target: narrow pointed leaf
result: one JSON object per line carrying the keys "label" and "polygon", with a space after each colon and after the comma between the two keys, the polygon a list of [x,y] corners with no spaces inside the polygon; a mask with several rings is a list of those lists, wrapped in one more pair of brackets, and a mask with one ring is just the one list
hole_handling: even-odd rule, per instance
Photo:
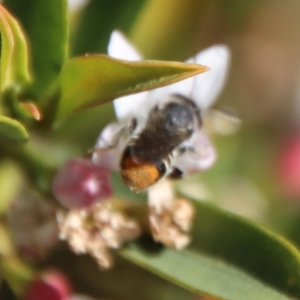
{"label": "narrow pointed leaf", "polygon": [[0,141],[8,141],[20,143],[23,143],[27,141],[29,137],[27,132],[25,128],[22,124],[15,120],[4,116],[0,116]]}
{"label": "narrow pointed leaf", "polygon": [[197,213],[192,234],[193,238],[190,248],[180,251],[164,248],[156,253],[151,253],[135,244],[119,252],[122,256],[166,279],[196,293],[210,295],[218,298],[230,300],[275,299],[300,299],[300,256],[298,250],[287,241],[264,228],[249,221],[204,203],[195,202]]}
{"label": "narrow pointed leaf", "polygon": [[8,88],[14,87],[14,88],[18,89],[25,85],[29,83],[31,79],[30,76],[28,62],[28,51],[26,41],[23,33],[18,23],[12,15],[0,4],[0,16],[1,46],[1,67],[0,71],[1,81],[1,89],[2,91]]}
{"label": "narrow pointed leaf", "polygon": [[166,248],[155,254],[145,252],[137,245],[131,245],[120,252],[121,256],[167,280],[199,295],[206,295],[228,300],[285,300],[292,299],[263,284],[246,273],[218,259],[214,259],[199,253],[187,250],[181,252],[171,249]]}
{"label": "narrow pointed leaf", "polygon": [[89,56],[84,56],[69,60],[65,65],[60,76],[61,94],[61,98],[58,106],[57,119],[64,117],[71,113],[111,101],[118,97],[148,90],[167,85],[187,78],[209,70],[205,66],[175,62],[153,61],[128,61],[116,59],[103,55],[91,55]]}
{"label": "narrow pointed leaf", "polygon": [[29,283],[33,278],[33,271],[25,264],[21,260],[15,251],[14,246],[10,237],[10,234],[4,224],[0,223],[0,254],[1,252],[0,261],[0,268],[1,274],[8,283],[15,294],[20,297],[23,295],[25,289]]}
{"label": "narrow pointed leaf", "polygon": [[49,1],[31,0],[24,1],[14,0],[5,0],[4,3],[9,10],[19,19],[25,30],[30,44],[34,77],[34,82],[32,88],[32,92],[33,96],[39,96],[45,92],[51,85],[58,75],[63,64],[67,58],[68,50],[68,19],[67,0],[53,0]]}
{"label": "narrow pointed leaf", "polygon": [[261,226],[243,218],[236,216],[231,213],[217,209],[215,207],[201,202],[197,202],[197,217],[194,225],[193,236],[193,242],[190,247],[191,249],[212,255],[224,259],[229,263],[234,265],[246,271],[262,281],[287,294],[300,298],[300,253],[293,245],[282,237]]}

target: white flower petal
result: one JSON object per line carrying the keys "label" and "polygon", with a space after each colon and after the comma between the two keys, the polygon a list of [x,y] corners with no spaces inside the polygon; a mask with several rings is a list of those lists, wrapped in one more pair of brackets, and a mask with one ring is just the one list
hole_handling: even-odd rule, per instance
{"label": "white flower petal", "polygon": [[192,77],[167,86],[155,89],[148,92],[147,98],[147,102],[149,102],[153,103],[153,106],[158,103],[159,103],[161,99],[165,98],[171,94],[178,94],[189,97],[190,98],[193,86],[194,79],[193,78],[195,77]]}
{"label": "white flower petal", "polygon": [[130,42],[120,31],[116,30],[114,30],[111,35],[110,40],[108,46],[108,54],[113,57],[116,58],[127,60],[133,60],[133,61],[142,59],[142,56],[138,51]]}
{"label": "white flower petal", "polygon": [[212,105],[219,95],[226,81],[230,59],[230,50],[224,45],[215,45],[200,52],[194,57],[187,60],[186,63],[194,63],[207,66],[211,69],[206,72],[184,80],[149,92],[147,96],[147,102],[152,101],[150,102],[157,103],[161,99],[172,93],[177,93],[192,99],[201,108],[207,108]]}
{"label": "white flower petal", "polygon": [[[168,95],[177,93],[190,98],[194,100],[199,107],[206,108],[212,105],[219,95],[226,81],[230,60],[230,52],[227,46],[223,45],[215,45],[200,52],[194,57],[187,60],[186,63],[195,63],[205,65],[210,67],[210,71],[204,73],[164,87],[155,89],[151,91],[139,93],[119,98],[114,101],[114,105],[117,118],[121,120],[125,119],[137,114],[142,114],[147,115],[151,108],[161,101],[162,98],[166,98]],[[111,35],[110,41],[108,47],[108,54],[112,57],[129,60],[138,60],[142,59],[142,55],[138,51],[120,31],[115,30]]]}
{"label": "white flower petal", "polygon": [[119,170],[119,159],[124,148],[124,140],[120,139],[117,145],[113,145],[113,140],[116,134],[124,125],[117,123],[112,123],[105,127],[99,136],[96,144],[94,149],[102,149],[102,150],[94,152],[91,159],[94,164],[109,169],[107,170],[115,171]]}
{"label": "white flower petal", "polygon": [[82,8],[86,5],[88,4],[89,0],[68,0],[68,7],[71,12],[74,12]]}
{"label": "white flower petal", "polygon": [[187,62],[193,62],[198,64],[202,64],[211,67],[209,71],[194,77],[194,85],[192,89],[191,98],[197,103],[199,107],[203,108],[207,108],[211,106],[215,101],[218,97],[226,82],[227,77],[229,68],[230,60],[230,51],[228,47],[224,45],[214,45],[198,53],[195,57],[188,60]]}
{"label": "white flower petal", "polygon": [[148,92],[142,92],[140,93],[134,94],[127,96],[122,97],[117,99],[113,101],[116,117],[120,120],[128,119],[129,118],[140,114],[144,114],[146,115],[148,111],[144,107],[145,102]]}
{"label": "white flower petal", "polygon": [[[130,60],[141,60],[142,58],[141,54],[138,51],[123,34],[119,30],[114,30],[111,35],[108,47],[108,54],[113,57],[116,58]],[[142,108],[147,92],[144,92],[122,97],[113,101],[116,115],[119,120],[123,119],[128,118],[137,112],[137,108],[140,109]]]}
{"label": "white flower petal", "polygon": [[161,213],[163,211],[162,210],[170,208],[173,204],[175,198],[174,191],[172,185],[170,181],[165,179],[163,179],[148,189],[148,204],[149,206],[154,208],[157,213]]}
{"label": "white flower petal", "polygon": [[216,152],[214,148],[207,137],[201,130],[197,130],[194,134],[188,141],[183,144],[183,146],[187,146],[195,148],[195,152],[188,151],[174,160],[174,165],[181,170],[186,174],[191,174],[203,171],[211,167],[214,163],[216,159]]}

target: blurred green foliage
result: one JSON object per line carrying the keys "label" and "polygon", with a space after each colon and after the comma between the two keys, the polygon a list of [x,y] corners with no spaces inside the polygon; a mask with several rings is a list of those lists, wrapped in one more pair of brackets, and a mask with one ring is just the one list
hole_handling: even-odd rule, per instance
{"label": "blurred green foliage", "polygon": [[[38,270],[55,266],[65,271],[79,291],[98,297],[107,297],[117,299],[199,299],[201,294],[218,299],[300,299],[299,222],[300,218],[299,195],[291,195],[282,183],[279,165],[284,141],[299,133],[300,5],[297,1],[235,0],[228,1],[190,0],[128,0],[124,1],[92,0],[76,11],[70,10],[66,0],[40,1],[4,0],[0,12],[1,47],[0,158],[0,208],[1,216],[0,239],[0,262],[1,276],[17,296],[21,297],[25,287]],[[147,59],[183,60],[209,45],[217,43],[226,43],[232,51],[232,64],[227,84],[219,100],[219,107],[232,108],[241,116],[242,124],[237,132],[227,136],[213,133],[212,137],[219,155],[216,166],[204,174],[178,183],[175,188],[185,197],[192,198],[197,208],[197,215],[193,233],[193,242],[188,249],[180,252],[165,248],[145,238],[116,253],[116,267],[106,273],[100,272],[90,258],[73,256],[61,244],[37,267],[21,258],[10,238],[6,215],[14,199],[29,190],[42,193],[41,201],[55,202],[51,193],[51,180],[56,169],[68,158],[75,156],[85,156],[88,148],[92,148],[101,129],[115,118],[111,102],[115,97],[138,91],[137,86],[145,90],[168,84],[170,72],[176,81],[195,74],[192,67],[169,62],[147,62],[127,63],[129,69],[124,68],[123,62],[91,54],[105,54],[110,34],[116,28],[124,31]],[[116,173],[113,179],[117,198],[143,203],[146,195],[134,195],[125,189]],[[21,107],[30,101],[42,115],[42,120],[36,120],[33,113]],[[59,123],[53,123],[56,114],[67,118]],[[89,80],[96,92],[85,84]],[[205,130],[211,131],[211,126],[204,124]],[[88,60],[93,62],[88,66],[84,63]],[[104,75],[107,81],[100,81]]]}

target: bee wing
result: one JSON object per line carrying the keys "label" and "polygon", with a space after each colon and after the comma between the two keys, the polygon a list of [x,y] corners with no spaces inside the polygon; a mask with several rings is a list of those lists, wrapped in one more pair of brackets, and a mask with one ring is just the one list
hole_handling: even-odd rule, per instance
{"label": "bee wing", "polygon": [[[112,32],[108,46],[108,54],[113,57],[116,58],[128,60],[142,60],[142,55],[138,51],[120,31],[116,30]],[[129,118],[132,114],[136,113],[138,108],[141,108],[145,102],[145,99],[148,92],[142,92],[135,94],[118,98],[113,102],[116,115],[119,120]]]}
{"label": "bee wing", "polygon": [[177,93],[187,97],[193,99],[198,106],[202,108],[206,108],[212,105],[219,95],[226,81],[230,62],[230,52],[228,47],[224,45],[214,45],[200,52],[194,57],[187,60],[186,63],[195,63],[205,65],[211,68],[209,71],[168,86],[150,91],[147,97],[154,99],[161,99],[165,97],[169,94]]}
{"label": "bee wing", "polygon": [[187,151],[182,155],[174,159],[173,164],[182,171],[186,174],[191,174],[203,171],[210,168],[216,160],[217,155],[215,149],[206,135],[201,130],[197,130],[191,138],[186,142],[182,146],[192,147],[195,151]]}

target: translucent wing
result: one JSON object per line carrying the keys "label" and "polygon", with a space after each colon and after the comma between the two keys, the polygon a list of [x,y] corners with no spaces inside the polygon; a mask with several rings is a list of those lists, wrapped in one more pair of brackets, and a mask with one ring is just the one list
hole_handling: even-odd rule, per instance
{"label": "translucent wing", "polygon": [[208,169],[213,165],[216,160],[217,155],[215,150],[213,146],[207,136],[201,130],[197,130],[194,134],[189,140],[185,142],[182,146],[192,147],[195,151],[188,151],[179,157],[175,158],[173,162],[175,166],[181,170],[186,174],[191,174],[204,171],[204,170]]}
{"label": "translucent wing", "polygon": [[[130,60],[141,60],[142,56],[127,39],[120,31],[116,30],[112,32],[108,46],[108,54],[113,57],[121,59]],[[143,92],[141,93],[135,94],[119,98],[113,101],[116,115],[119,120],[129,118],[133,114],[137,113],[137,109],[142,108],[146,98],[147,92]]]}

